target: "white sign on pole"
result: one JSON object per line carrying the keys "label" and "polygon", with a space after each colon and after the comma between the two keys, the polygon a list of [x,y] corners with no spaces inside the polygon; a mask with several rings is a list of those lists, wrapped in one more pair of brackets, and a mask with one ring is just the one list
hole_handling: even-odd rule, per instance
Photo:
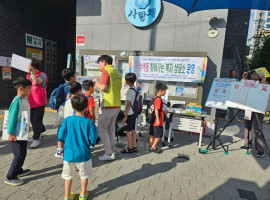
{"label": "white sign on pole", "polygon": [[31,64],[31,60],[17,55],[16,54],[12,54],[11,67],[12,65],[12,67],[17,69],[28,73],[30,71],[27,68],[28,65]]}
{"label": "white sign on pole", "polygon": [[235,79],[223,78],[215,78],[212,84],[207,100],[205,106],[220,109],[227,110],[226,100],[227,100],[230,90],[231,84],[236,81]]}
{"label": "white sign on pole", "polygon": [[227,99],[226,104],[228,107],[237,108],[254,112],[261,113],[265,113],[268,109],[270,93],[270,85],[268,84],[261,84],[257,82],[250,80],[244,80],[244,81],[232,84],[230,90],[230,94]]}
{"label": "white sign on pole", "polygon": [[152,80],[167,81],[186,82],[203,83],[205,78],[206,72],[207,61],[207,57],[165,57],[143,56],[130,56],[129,59],[130,67],[132,72],[136,73],[138,79],[143,80]]}
{"label": "white sign on pole", "polygon": [[29,46],[40,48],[42,49],[43,47],[43,38],[41,37],[36,36],[29,34],[26,33],[26,45]]}

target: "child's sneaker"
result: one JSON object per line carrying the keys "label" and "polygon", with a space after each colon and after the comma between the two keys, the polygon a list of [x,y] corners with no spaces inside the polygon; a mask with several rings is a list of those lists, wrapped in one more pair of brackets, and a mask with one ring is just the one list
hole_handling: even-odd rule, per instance
{"label": "child's sneaker", "polygon": [[57,148],[57,150],[55,154],[55,157],[63,158],[63,149]]}
{"label": "child's sneaker", "polygon": [[16,179],[8,180],[7,177],[4,181],[4,183],[12,186],[19,186],[25,183],[24,182],[24,181],[17,178]]}
{"label": "child's sneaker", "polygon": [[76,194],[72,193],[71,192],[70,197],[65,197],[64,200],[74,200],[75,199],[75,195]]}
{"label": "child's sneaker", "polygon": [[89,195],[89,193],[87,191],[85,195],[80,194],[79,199],[80,200],[87,200],[87,199]]}

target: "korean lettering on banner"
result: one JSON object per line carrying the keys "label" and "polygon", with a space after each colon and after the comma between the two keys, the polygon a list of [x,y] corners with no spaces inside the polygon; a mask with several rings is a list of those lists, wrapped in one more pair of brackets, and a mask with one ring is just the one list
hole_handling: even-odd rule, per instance
{"label": "korean lettering on banner", "polygon": [[130,66],[131,70],[137,75],[138,79],[145,80],[154,80],[167,81],[186,82],[203,83],[206,73],[207,57],[158,57],[136,56],[130,56]]}

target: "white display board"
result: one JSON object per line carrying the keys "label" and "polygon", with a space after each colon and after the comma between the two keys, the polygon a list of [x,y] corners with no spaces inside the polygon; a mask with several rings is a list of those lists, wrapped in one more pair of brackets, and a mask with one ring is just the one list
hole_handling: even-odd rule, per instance
{"label": "white display board", "polygon": [[132,72],[136,73],[138,79],[143,80],[152,80],[167,81],[186,82],[203,83],[205,78],[206,72],[207,61],[207,57],[166,57],[144,56],[130,56],[129,61],[130,67]]}
{"label": "white display board", "polygon": [[270,85],[268,84],[261,84],[257,82],[250,80],[244,80],[241,82],[237,82],[232,84],[230,89],[230,93],[226,102],[227,107],[237,108],[254,112],[261,113],[265,113],[268,109],[270,93]]}
{"label": "white display board", "polygon": [[226,104],[226,101],[230,92],[231,84],[236,83],[236,81],[235,79],[223,78],[215,78],[212,84],[207,100],[205,106],[220,109],[227,110],[228,108]]}

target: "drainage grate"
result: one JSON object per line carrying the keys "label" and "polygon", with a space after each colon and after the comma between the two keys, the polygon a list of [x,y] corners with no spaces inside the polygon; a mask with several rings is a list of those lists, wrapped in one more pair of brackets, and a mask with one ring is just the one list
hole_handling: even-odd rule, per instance
{"label": "drainage grate", "polygon": [[238,189],[237,188],[239,196],[239,197],[243,199],[250,200],[257,200],[257,198],[254,192],[246,190]]}

